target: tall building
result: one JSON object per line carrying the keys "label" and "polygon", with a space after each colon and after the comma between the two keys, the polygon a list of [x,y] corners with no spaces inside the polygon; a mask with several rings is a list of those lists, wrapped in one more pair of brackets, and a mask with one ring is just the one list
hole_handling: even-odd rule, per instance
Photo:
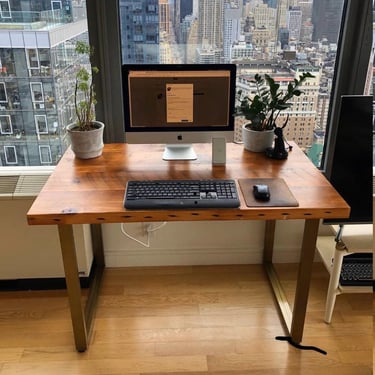
{"label": "tall building", "polygon": [[75,49],[75,40],[88,40],[85,4],[74,8],[71,1],[56,1],[16,0],[11,2],[2,2],[0,15],[2,27],[0,31],[0,166],[43,166],[56,164],[67,146],[66,126],[75,120],[73,101],[75,75],[78,59]]}
{"label": "tall building", "polygon": [[231,62],[231,51],[232,45],[240,39],[241,31],[241,23],[242,9],[238,6],[232,4],[226,3],[224,9],[224,43],[223,45],[224,49],[223,54],[224,52],[224,62]]}
{"label": "tall building", "polygon": [[341,17],[337,16],[342,14],[344,0],[314,0],[313,5],[312,12],[313,34],[313,41],[319,41],[323,39],[327,39],[331,43],[337,43],[340,27],[341,21]]}
{"label": "tall building", "polygon": [[289,38],[292,40],[298,41],[300,40],[302,21],[302,10],[298,7],[290,7],[288,10],[287,17],[288,15],[287,19],[289,34]]}
{"label": "tall building", "polygon": [[163,32],[167,34],[171,33],[170,32],[170,6],[168,2],[168,0],[159,0],[159,33]]}
{"label": "tall building", "polygon": [[159,0],[124,0],[120,2],[120,19],[121,39],[122,63],[159,63]]}
{"label": "tall building", "polygon": [[199,40],[199,44],[206,49],[211,49],[213,50],[223,48],[223,20],[224,0],[199,0],[198,21],[198,26],[199,30],[198,34]]}
{"label": "tall building", "polygon": [[190,17],[193,13],[193,0],[174,0],[174,12],[173,23],[175,32],[176,42],[179,43],[183,43],[182,36],[182,26],[185,17]]}

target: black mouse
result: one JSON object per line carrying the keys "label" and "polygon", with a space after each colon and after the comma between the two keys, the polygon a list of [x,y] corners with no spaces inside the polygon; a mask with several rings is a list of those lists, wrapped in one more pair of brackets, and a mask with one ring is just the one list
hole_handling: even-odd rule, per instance
{"label": "black mouse", "polygon": [[255,199],[265,201],[269,201],[270,197],[270,193],[269,186],[264,184],[258,184],[253,186],[253,192]]}

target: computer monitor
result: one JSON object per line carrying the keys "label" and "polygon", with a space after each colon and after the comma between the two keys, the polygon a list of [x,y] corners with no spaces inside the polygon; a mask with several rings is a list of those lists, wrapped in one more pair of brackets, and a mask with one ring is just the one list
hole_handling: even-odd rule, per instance
{"label": "computer monitor", "polygon": [[193,143],[211,143],[213,138],[225,138],[226,142],[234,141],[234,108],[235,98],[236,68],[235,64],[141,64],[135,65],[122,65],[122,77],[125,123],[125,138],[127,143],[154,144],[166,144],[163,160],[192,160],[197,158],[192,146]]}
{"label": "computer monitor", "polygon": [[364,95],[343,95],[341,98],[338,127],[335,141],[333,145],[333,158],[330,166],[327,166],[325,174],[331,183],[351,207],[350,217],[346,219],[325,219],[323,223],[330,224],[350,224],[373,223],[373,217],[373,104],[373,97]]}

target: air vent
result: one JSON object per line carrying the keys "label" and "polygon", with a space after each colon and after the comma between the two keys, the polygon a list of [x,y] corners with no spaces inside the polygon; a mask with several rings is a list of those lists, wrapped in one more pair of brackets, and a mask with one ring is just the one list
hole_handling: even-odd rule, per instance
{"label": "air vent", "polygon": [[0,176],[0,199],[4,199],[15,198],[17,199],[24,198],[36,197],[41,190],[50,175],[33,175],[7,176]]}
{"label": "air vent", "polygon": [[20,176],[1,176],[0,179],[0,197],[12,197],[16,187],[19,177]]}
{"label": "air vent", "polygon": [[14,197],[17,198],[30,197],[36,197],[43,187],[47,180],[49,176],[47,175],[21,175],[19,177],[17,185],[14,192]]}

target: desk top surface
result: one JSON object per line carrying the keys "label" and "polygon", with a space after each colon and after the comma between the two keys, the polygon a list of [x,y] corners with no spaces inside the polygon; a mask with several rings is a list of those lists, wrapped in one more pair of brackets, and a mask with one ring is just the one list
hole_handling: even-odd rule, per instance
{"label": "desk top surface", "polygon": [[[94,159],[86,160],[76,159],[70,148],[65,153],[27,214],[28,223],[32,225],[132,222],[163,221],[243,220],[270,220],[293,219],[336,218],[347,218],[351,209],[327,180],[298,147],[294,146],[287,159],[280,161],[267,158],[263,153],[253,153],[245,150],[241,144],[227,144],[227,161],[225,166],[212,166],[211,155],[211,144],[194,144],[199,159],[192,161],[162,161],[163,145],[106,144],[102,156]],[[299,207],[247,207],[239,186],[237,186],[241,202],[240,207],[235,209],[127,210],[122,206],[127,179],[210,179],[214,178],[228,178],[237,180],[244,178],[283,178],[292,193],[299,203]]]}

